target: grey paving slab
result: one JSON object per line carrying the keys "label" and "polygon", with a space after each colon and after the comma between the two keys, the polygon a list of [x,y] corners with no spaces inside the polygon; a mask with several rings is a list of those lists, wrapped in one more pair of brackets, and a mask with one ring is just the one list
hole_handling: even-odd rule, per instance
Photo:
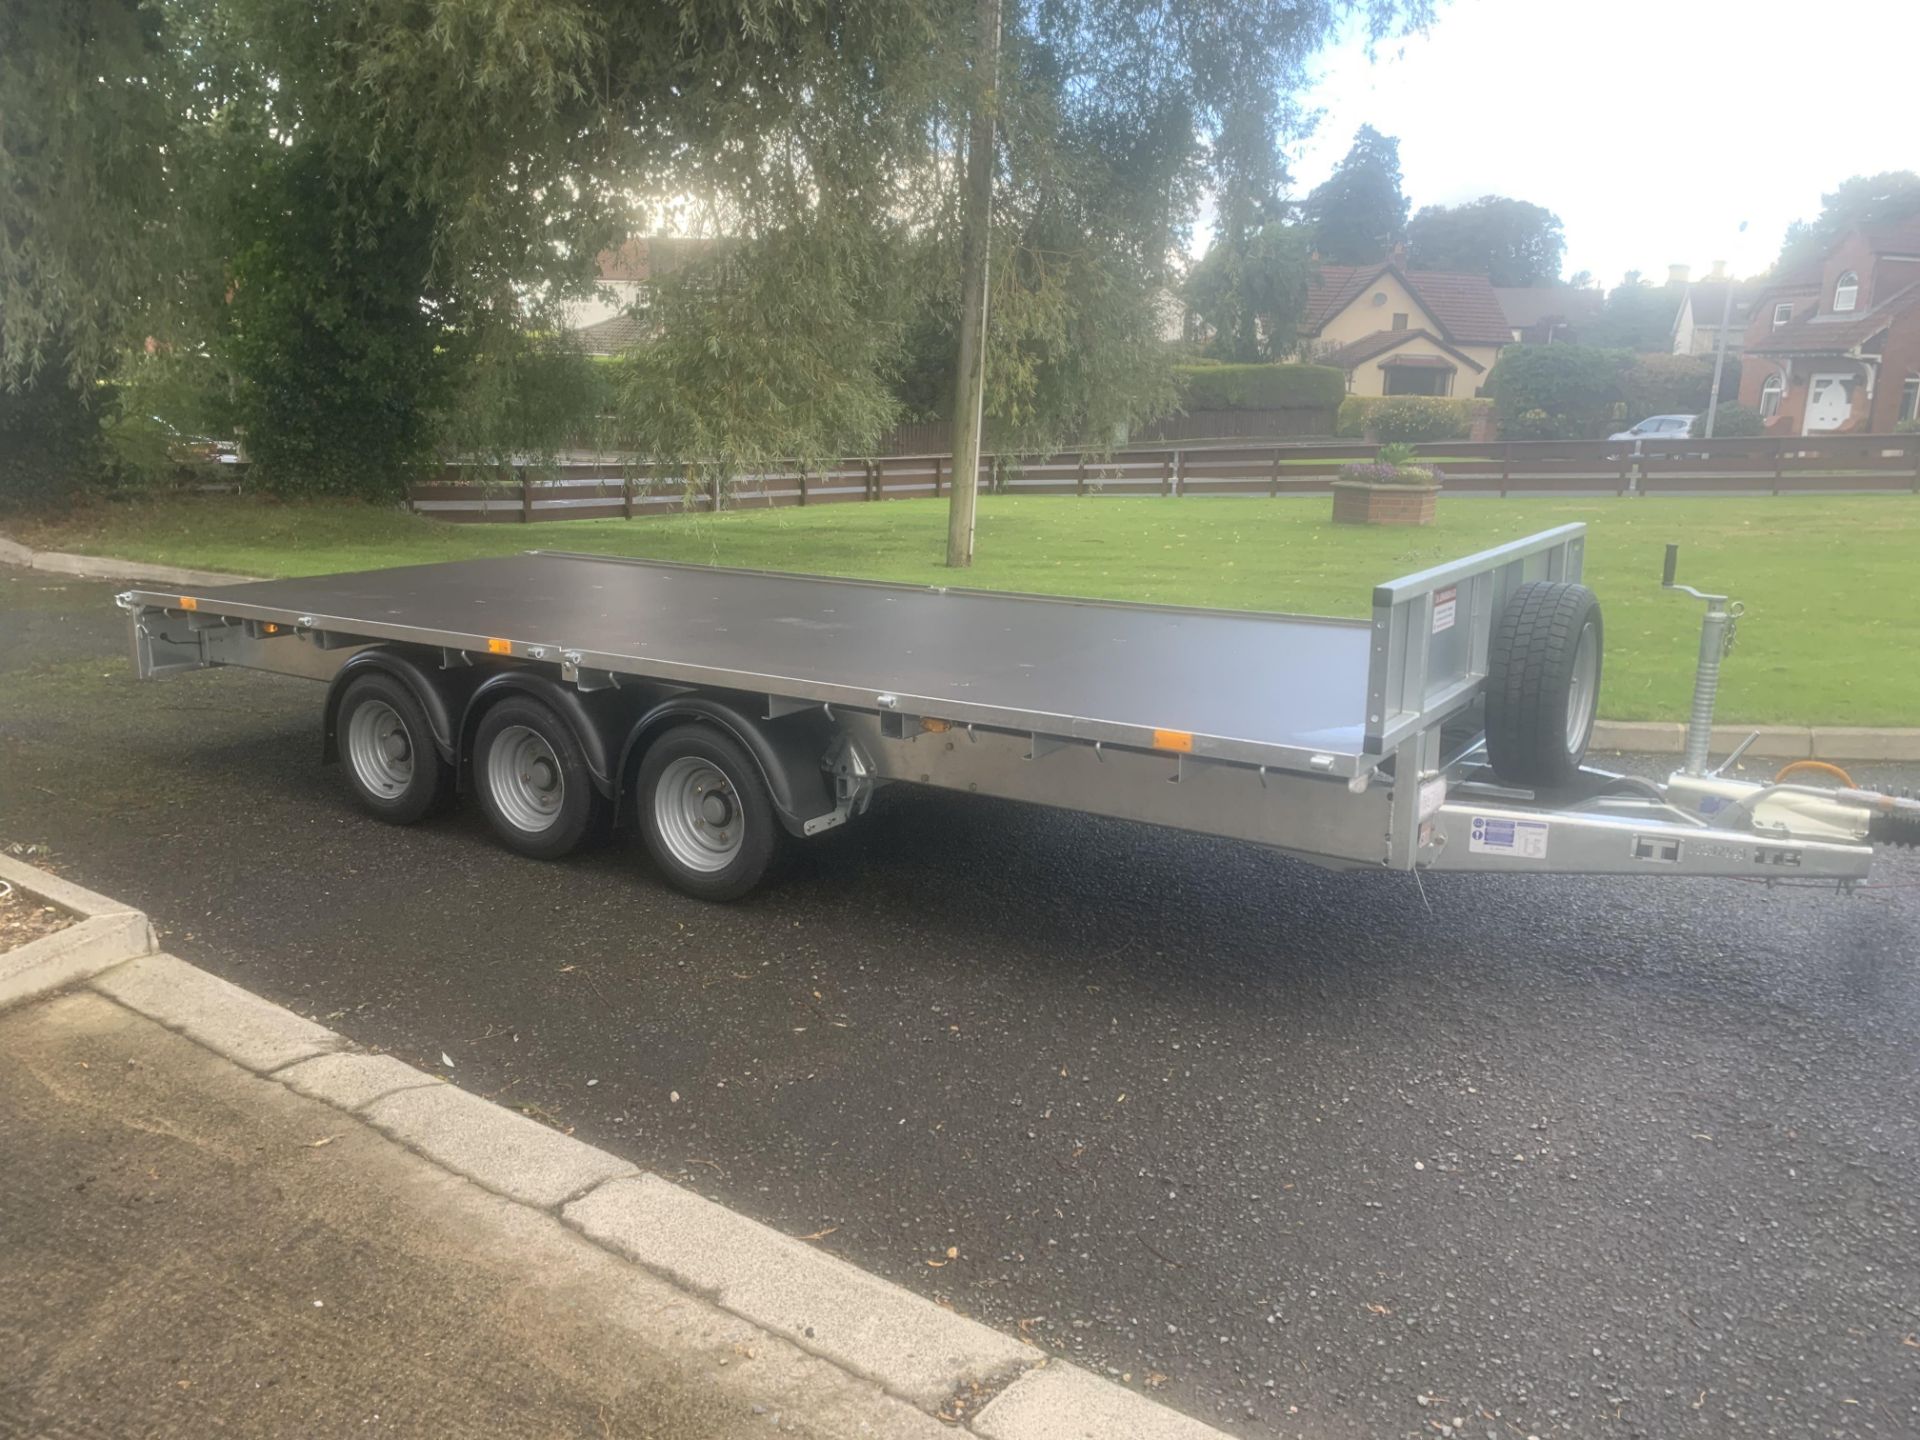
{"label": "grey paving slab", "polygon": [[969,1383],[995,1381],[1041,1358],[1040,1352],[875,1277],[843,1261],[652,1175],[607,1183],[566,1208],[563,1216],[587,1235],[695,1290],[714,1295],[723,1306],[931,1409]]}
{"label": "grey paving slab", "polygon": [[370,1104],[361,1112],[376,1126],[448,1168],[497,1193],[535,1206],[552,1207],[602,1181],[636,1172],[632,1164],[449,1084],[429,1088],[402,1090]]}
{"label": "grey paving slab", "polygon": [[136,1436],[233,1436],[341,1440],[378,1435],[460,1440],[617,1436],[624,1440],[850,1440],[934,1440],[951,1434],[934,1417],[589,1243],[553,1216],[481,1191],[338,1111],[270,1083],[97,993],[82,992],[0,1014],[0,1134],[31,1137],[6,1151],[4,1284],[0,1284],[0,1435],[89,1440]]}
{"label": "grey paving slab", "polygon": [[95,978],[93,986],[129,1007],[180,1031],[251,1070],[268,1072],[309,1057],[339,1049],[345,1042],[338,1034],[168,954],[144,956]]}

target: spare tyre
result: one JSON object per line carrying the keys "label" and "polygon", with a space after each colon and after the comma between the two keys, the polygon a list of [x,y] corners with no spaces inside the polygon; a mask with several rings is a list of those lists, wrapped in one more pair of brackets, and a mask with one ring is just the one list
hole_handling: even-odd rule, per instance
{"label": "spare tyre", "polygon": [[1502,782],[1533,789],[1551,789],[1570,784],[1578,774],[1592,737],[1599,695],[1603,653],[1603,623],[1597,598],[1589,588],[1572,583],[1536,581],[1521,585],[1508,596],[1492,630],[1485,698],[1486,741],[1490,763]]}

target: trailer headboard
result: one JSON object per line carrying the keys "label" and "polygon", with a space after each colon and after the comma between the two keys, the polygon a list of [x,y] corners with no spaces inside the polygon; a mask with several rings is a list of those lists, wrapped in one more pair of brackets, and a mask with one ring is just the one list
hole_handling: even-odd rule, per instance
{"label": "trailer headboard", "polygon": [[1487,675],[1492,626],[1508,594],[1520,584],[1533,580],[1579,581],[1582,571],[1585,524],[1571,523],[1375,587],[1373,600],[1373,635],[1369,669],[1364,751],[1371,755],[1390,755],[1404,738],[1435,724],[1472,701]]}

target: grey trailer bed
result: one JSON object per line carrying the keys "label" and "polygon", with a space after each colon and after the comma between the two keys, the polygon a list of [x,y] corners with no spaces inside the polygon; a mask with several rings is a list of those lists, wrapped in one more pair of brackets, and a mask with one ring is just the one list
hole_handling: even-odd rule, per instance
{"label": "grey trailer bed", "polygon": [[1508,664],[1500,623],[1512,606],[1582,598],[1583,526],[1569,525],[1374,588],[1370,618],[1349,620],[910,586],[549,552],[168,593],[142,589],[122,595],[141,677],[228,664],[328,679],[324,754],[347,756],[350,782],[376,815],[409,820],[443,794],[474,788],[507,842],[548,854],[589,803],[637,818],[671,878],[700,894],[745,893],[738,884],[760,791],[781,830],[809,836],[858,816],[875,786],[895,781],[989,793],[1248,839],[1332,865],[1679,873],[1793,872],[1849,879],[1865,871],[1867,821],[1833,803],[1783,834],[1749,802],[1740,829],[1706,821],[1700,801],[1580,768],[1600,678],[1596,608],[1591,649],[1567,653],[1546,734],[1499,740],[1514,754],[1542,743],[1562,763],[1549,784],[1516,785],[1487,766],[1487,676]]}

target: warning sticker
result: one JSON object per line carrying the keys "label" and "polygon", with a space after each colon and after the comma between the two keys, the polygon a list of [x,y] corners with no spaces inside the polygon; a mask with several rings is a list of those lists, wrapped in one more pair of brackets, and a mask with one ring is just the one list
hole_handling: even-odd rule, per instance
{"label": "warning sticker", "polygon": [[1449,587],[1435,592],[1433,598],[1433,609],[1432,632],[1436,634],[1452,628],[1456,622],[1457,614],[1457,587]]}
{"label": "warning sticker", "polygon": [[1549,827],[1547,822],[1475,816],[1471,820],[1469,850],[1474,853],[1502,855],[1519,859],[1546,859]]}

